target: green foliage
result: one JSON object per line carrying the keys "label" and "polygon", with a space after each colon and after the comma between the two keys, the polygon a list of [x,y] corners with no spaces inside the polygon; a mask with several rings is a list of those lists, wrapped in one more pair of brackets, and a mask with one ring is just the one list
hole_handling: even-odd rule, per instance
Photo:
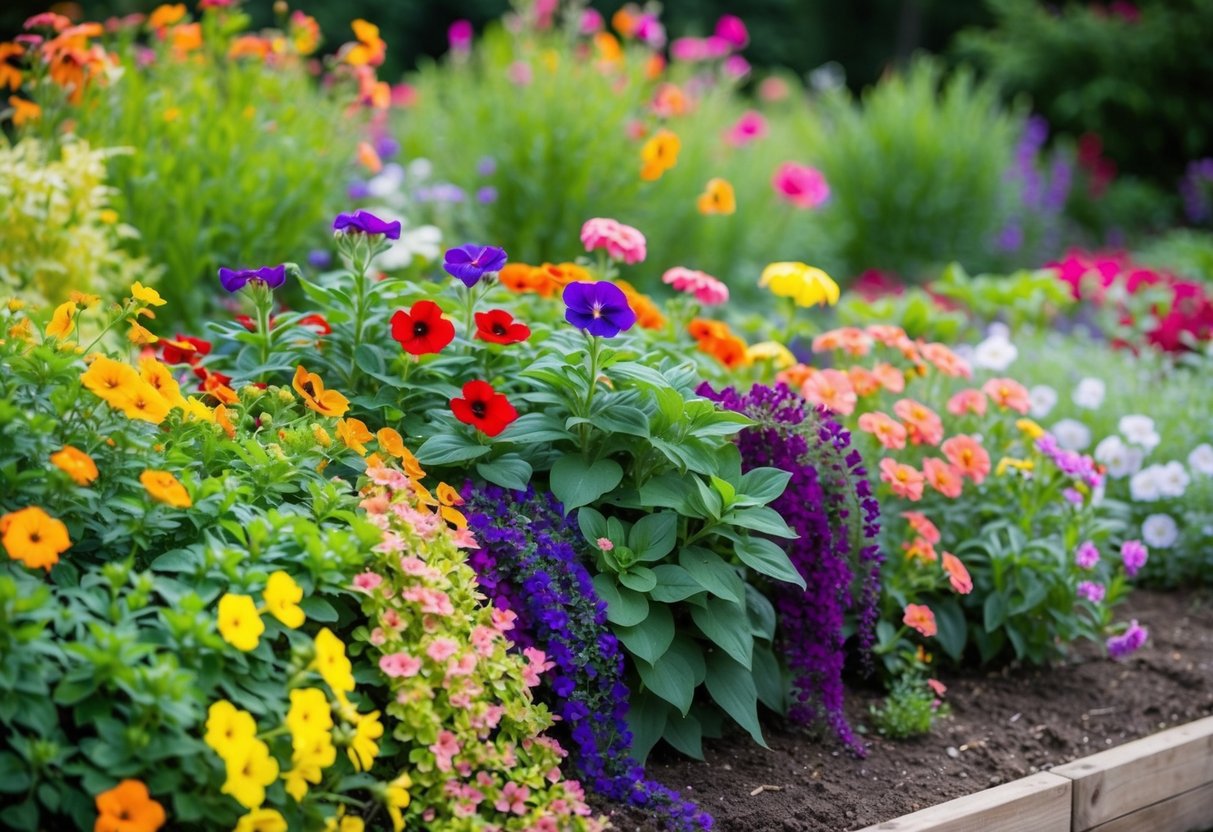
{"label": "green foliage", "polygon": [[1213,233],[1179,228],[1147,242],[1134,252],[1133,259],[1153,268],[1172,273],[1184,279],[1201,281],[1208,287],[1213,287]]}
{"label": "green foliage", "polygon": [[906,739],[930,733],[936,718],[947,715],[948,707],[941,705],[935,694],[919,674],[907,674],[898,678],[893,684],[885,700],[879,707],[871,705],[870,712],[877,730],[881,735],[894,739]]}
{"label": "green foliage", "polygon": [[1069,286],[1058,279],[1053,269],[1021,270],[1008,275],[984,275],[969,276],[959,264],[952,264],[943,271],[941,278],[931,284],[932,291],[958,303],[980,320],[987,321],[999,320],[1016,332],[1026,325],[1043,327],[1075,304]]}
{"label": "green foliage", "polygon": [[848,294],[842,298],[836,308],[837,318],[841,325],[861,327],[872,324],[887,324],[901,327],[910,337],[945,343],[953,342],[970,329],[966,315],[962,311],[943,309],[925,289],[912,286],[900,294],[868,299],[856,293]]}
{"label": "green foliage", "polygon": [[887,76],[856,102],[844,92],[823,96],[814,108],[798,114],[802,153],[822,170],[831,188],[831,200],[822,216],[831,236],[837,240],[847,272],[854,275],[871,268],[892,271],[907,279],[920,280],[952,259],[976,267],[985,266],[989,243],[1008,215],[1010,202],[1004,179],[1022,123],[999,105],[996,89],[963,70],[945,79],[937,64],[920,57],[904,72]]}

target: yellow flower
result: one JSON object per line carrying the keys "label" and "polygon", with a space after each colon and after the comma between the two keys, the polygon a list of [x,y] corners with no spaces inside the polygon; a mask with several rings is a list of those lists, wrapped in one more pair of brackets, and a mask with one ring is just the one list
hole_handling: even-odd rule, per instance
{"label": "yellow flower", "polygon": [[140,346],[153,344],[157,342],[159,338],[135,320],[131,318],[128,333],[128,340],[133,344]]}
{"label": "yellow flower", "polygon": [[104,223],[108,225],[113,225],[117,223],[119,219],[119,213],[113,209],[106,208],[98,211],[98,218]]}
{"label": "yellow flower", "polygon": [[26,306],[26,302],[24,300],[17,298],[10,298],[5,305],[10,312],[16,312],[21,310]]}
{"label": "yellow flower", "polygon": [[32,324],[30,318],[22,318],[19,322],[9,327],[8,332],[8,336],[13,339],[28,342],[32,340]]}
{"label": "yellow flower", "polygon": [[72,289],[69,293],[69,300],[81,307],[90,307],[100,302],[100,297],[96,295],[85,293]]}
{"label": "yellow flower", "polygon": [[81,381],[88,390],[111,403],[115,398],[125,395],[141,381],[136,371],[128,365],[103,356],[98,356],[81,376]]}
{"label": "yellow flower", "polygon": [[679,137],[673,132],[667,129],[660,129],[643,146],[641,151],[642,167],[640,177],[646,181],[652,181],[658,179],[668,170],[675,166],[681,145]]}
{"label": "yellow flower", "polygon": [[192,500],[189,494],[177,478],[171,472],[149,469],[140,474],[140,481],[153,499],[176,508],[188,508],[192,506]]}
{"label": "yellow flower", "polygon": [[786,346],[775,341],[764,341],[752,345],[746,348],[746,357],[749,362],[770,361],[778,369],[787,369],[796,363],[795,357]]}
{"label": "yellow flower", "polygon": [[277,810],[260,808],[252,811],[238,819],[235,832],[287,832],[288,826],[284,818]]}
{"label": "yellow flower", "polygon": [[734,189],[728,181],[720,178],[713,178],[708,181],[704,192],[697,198],[697,208],[700,213],[705,215],[718,214],[728,215],[734,213],[736,209],[736,201]]}
{"label": "yellow flower", "polygon": [[400,458],[407,452],[402,437],[398,431],[389,427],[384,427],[379,430],[376,435],[380,448],[386,453],[394,457]]}
{"label": "yellow flower", "polygon": [[311,737],[318,733],[326,733],[332,729],[333,725],[331,706],[323,690],[316,688],[293,689],[290,693],[290,706],[286,718],[286,724],[294,737]]}
{"label": "yellow flower", "polygon": [[305,612],[298,606],[303,596],[303,591],[288,573],[281,571],[277,571],[269,576],[267,586],[262,596],[269,612],[285,626],[294,629],[302,625],[305,620]]}
{"label": "yellow flower", "polygon": [[384,793],[384,800],[393,825],[393,832],[402,832],[404,825],[402,810],[408,807],[411,801],[410,795],[408,791],[412,784],[411,779],[407,774],[402,772],[393,780],[389,784]]}
{"label": "yellow flower", "polygon": [[246,595],[237,595],[228,593],[221,597],[218,608],[218,628],[224,640],[238,649],[246,652],[255,649],[265,628],[253,599]]}
{"label": "yellow flower", "polygon": [[215,422],[215,416],[212,410],[204,404],[195,396],[191,396],[182,402],[181,407],[186,420],[193,420],[209,422]]}
{"label": "yellow flower", "polygon": [[1031,419],[1023,418],[1014,422],[1017,428],[1031,439],[1036,440],[1045,434],[1044,429],[1037,423]]}
{"label": "yellow flower", "polygon": [[340,806],[336,815],[327,819],[323,832],[364,832],[365,828],[365,823],[360,817],[351,815],[348,816],[344,814],[344,806]]}
{"label": "yellow flower", "polygon": [[57,306],[52,315],[51,321],[47,326],[45,331],[47,336],[62,340],[70,335],[74,327],[74,319],[77,309],[76,304],[70,300]]}
{"label": "yellow flower", "polygon": [[312,430],[313,438],[319,446],[327,448],[332,445],[332,436],[320,424],[312,424]]}
{"label": "yellow flower", "polygon": [[184,400],[181,394],[179,385],[168,368],[152,356],[140,359],[139,368],[140,377],[157,391],[173,407],[184,406]]}
{"label": "yellow flower", "polygon": [[327,628],[323,628],[315,637],[316,665],[317,671],[335,693],[348,693],[353,691],[355,686],[352,671],[352,666],[346,655],[344,643]]}
{"label": "yellow flower", "polygon": [[20,560],[28,568],[43,568],[49,571],[52,566],[59,561],[59,555],[72,545],[65,524],[34,505],[0,516],[0,539],[11,560]]}
{"label": "yellow flower", "polygon": [[361,456],[365,456],[367,451],[364,443],[373,440],[374,436],[362,421],[354,418],[340,419],[336,427],[337,435],[346,446]]}
{"label": "yellow flower", "polygon": [[768,265],[760,276],[759,285],[770,289],[775,296],[791,298],[799,307],[810,307],[820,305],[835,305],[839,300],[840,288],[824,271],[800,262],[776,262]]}
{"label": "yellow flower", "polygon": [[204,742],[222,758],[230,754],[232,750],[255,738],[257,731],[257,727],[251,714],[237,708],[229,701],[221,700],[213,703],[209,706]]}
{"label": "yellow flower", "polygon": [[265,800],[265,788],[278,778],[279,768],[277,761],[273,758],[265,742],[255,739],[248,739],[237,744],[225,759],[227,770],[227,778],[221,790],[249,809],[259,808]]}
{"label": "yellow flower", "polygon": [[1030,460],[1021,460],[1008,457],[1003,457],[996,466],[995,475],[1000,476],[1004,475],[1009,468],[1023,472],[1031,472],[1034,468],[1034,462]]}
{"label": "yellow flower", "polygon": [[308,790],[308,784],[319,784],[323,778],[323,770],[333,765],[336,761],[337,753],[330,734],[326,732],[320,732],[308,737],[293,736],[292,769],[283,774],[286,791],[298,802],[302,801]]}
{"label": "yellow flower", "polygon": [[155,424],[160,424],[172,409],[168,401],[156,391],[154,387],[141,379],[137,379],[126,390],[109,398],[107,403],[123,412],[128,418],[143,420]]}
{"label": "yellow flower", "polygon": [[132,285],[130,290],[133,298],[145,305],[158,306],[164,306],[167,302],[160,295],[157,290],[149,287],[144,287],[140,281],[135,281]]}
{"label": "yellow flower", "polygon": [[70,445],[65,445],[60,451],[53,453],[50,457],[51,463],[67,474],[75,482],[81,486],[87,486],[97,479],[99,472],[92,458],[84,452]]}
{"label": "yellow flower", "polygon": [[374,711],[361,717],[356,724],[354,735],[347,750],[348,756],[357,771],[368,771],[379,752],[379,746],[377,741],[384,733],[383,727],[379,720],[379,711]]}

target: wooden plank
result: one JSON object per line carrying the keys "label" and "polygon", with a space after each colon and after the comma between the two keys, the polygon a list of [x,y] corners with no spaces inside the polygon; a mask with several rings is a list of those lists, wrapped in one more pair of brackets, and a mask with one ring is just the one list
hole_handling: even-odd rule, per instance
{"label": "wooden plank", "polygon": [[1152,832],[1195,832],[1208,829],[1213,821],[1213,782],[1097,826],[1092,832],[1141,832],[1146,829]]}
{"label": "wooden plank", "polygon": [[869,827],[861,832],[1069,832],[1072,801],[1070,793],[1073,781],[1047,772],[1042,772]]}
{"label": "wooden plank", "polygon": [[1213,716],[1181,726],[1051,769],[1052,773],[1073,780],[1073,832],[1084,832],[1107,822],[1204,785],[1213,782]]}

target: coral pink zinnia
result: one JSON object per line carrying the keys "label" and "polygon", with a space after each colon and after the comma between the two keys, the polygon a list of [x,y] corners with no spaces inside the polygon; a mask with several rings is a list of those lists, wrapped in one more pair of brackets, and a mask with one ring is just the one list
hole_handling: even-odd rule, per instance
{"label": "coral pink zinnia", "polygon": [[583,223],[580,238],[588,253],[603,248],[611,258],[629,264],[641,263],[646,257],[646,239],[638,229],[608,218],[593,218]]}

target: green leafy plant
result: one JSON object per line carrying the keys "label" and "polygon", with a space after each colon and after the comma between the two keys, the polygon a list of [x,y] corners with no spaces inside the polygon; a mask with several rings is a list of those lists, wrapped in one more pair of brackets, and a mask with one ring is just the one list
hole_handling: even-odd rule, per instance
{"label": "green leafy plant", "polygon": [[896,679],[883,703],[879,707],[872,705],[870,711],[875,727],[881,735],[894,739],[906,739],[929,734],[936,719],[948,715],[948,709],[920,674],[907,674]]}

